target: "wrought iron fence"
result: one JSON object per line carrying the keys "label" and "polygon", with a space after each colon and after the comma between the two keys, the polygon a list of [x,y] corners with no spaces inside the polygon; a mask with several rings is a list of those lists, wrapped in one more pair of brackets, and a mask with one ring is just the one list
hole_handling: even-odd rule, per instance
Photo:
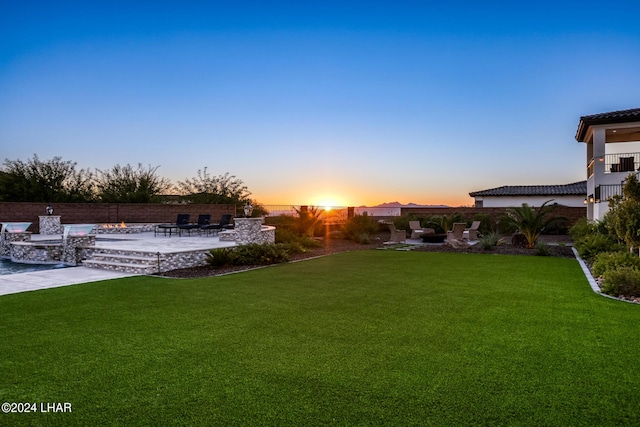
{"label": "wrought iron fence", "polygon": [[350,215],[361,215],[366,214],[375,217],[386,217],[401,216],[401,207],[346,207],[342,206],[334,207],[326,207],[306,205],[263,205],[266,211],[265,216],[270,217],[283,215],[292,216],[297,216],[299,211],[306,209],[311,209],[315,211],[323,211],[323,216]]}

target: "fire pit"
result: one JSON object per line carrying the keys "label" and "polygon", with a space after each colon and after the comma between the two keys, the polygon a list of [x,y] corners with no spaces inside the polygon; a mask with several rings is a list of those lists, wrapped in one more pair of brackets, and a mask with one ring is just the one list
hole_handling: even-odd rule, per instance
{"label": "fire pit", "polygon": [[144,227],[140,225],[126,225],[124,221],[118,224],[101,224],[96,226],[96,232],[99,234],[129,234],[140,233],[143,231]]}
{"label": "fire pit", "polygon": [[423,234],[420,236],[422,239],[424,243],[443,243],[447,235],[443,233],[444,234],[440,234],[428,233],[427,234]]}

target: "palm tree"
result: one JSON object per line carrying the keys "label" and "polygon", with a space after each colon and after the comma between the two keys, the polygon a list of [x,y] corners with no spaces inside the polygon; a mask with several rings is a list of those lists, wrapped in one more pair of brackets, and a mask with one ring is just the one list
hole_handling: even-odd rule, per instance
{"label": "palm tree", "polygon": [[553,200],[549,200],[543,203],[541,207],[537,209],[524,202],[521,207],[516,207],[507,209],[502,221],[516,229],[524,236],[527,242],[527,248],[531,248],[535,247],[538,238],[547,227],[552,224],[562,220],[567,220],[563,217],[553,216],[549,216],[557,205],[548,205]]}
{"label": "palm tree", "polygon": [[442,229],[444,233],[445,233],[451,229],[454,223],[459,222],[465,222],[463,215],[459,212],[455,212],[449,215],[444,214],[439,216],[435,216],[431,218],[427,225],[434,225]]}

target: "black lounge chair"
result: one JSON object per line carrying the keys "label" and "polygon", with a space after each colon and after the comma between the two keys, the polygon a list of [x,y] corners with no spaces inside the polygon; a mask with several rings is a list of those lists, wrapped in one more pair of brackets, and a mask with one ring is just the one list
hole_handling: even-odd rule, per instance
{"label": "black lounge chair", "polygon": [[231,223],[232,215],[228,214],[223,214],[218,224],[217,223],[206,225],[201,227],[202,230],[208,231],[213,231],[217,234],[220,230],[225,229],[233,229],[233,224]]}
{"label": "black lounge chair", "polygon": [[190,216],[189,214],[177,214],[176,224],[161,224],[157,225],[154,229],[154,237],[159,231],[163,231],[165,236],[169,231],[169,236],[171,236],[173,230],[179,233],[181,225],[189,224],[189,220]]}
{"label": "black lounge chair", "polygon": [[199,233],[202,227],[210,224],[211,214],[200,214],[198,218],[198,222],[195,224],[188,224],[178,225],[178,228],[180,231],[184,230],[188,231],[190,236],[192,230],[198,230]]}

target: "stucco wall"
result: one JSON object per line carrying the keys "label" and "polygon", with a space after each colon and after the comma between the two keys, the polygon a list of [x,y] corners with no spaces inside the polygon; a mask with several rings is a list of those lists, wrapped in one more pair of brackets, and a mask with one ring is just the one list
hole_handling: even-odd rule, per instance
{"label": "stucco wall", "polygon": [[482,199],[483,207],[516,207],[526,203],[531,206],[538,207],[548,200],[553,199],[552,203],[556,203],[560,205],[572,207],[583,207],[586,194],[582,196],[542,196],[518,197],[500,196],[502,197],[483,196]]}

